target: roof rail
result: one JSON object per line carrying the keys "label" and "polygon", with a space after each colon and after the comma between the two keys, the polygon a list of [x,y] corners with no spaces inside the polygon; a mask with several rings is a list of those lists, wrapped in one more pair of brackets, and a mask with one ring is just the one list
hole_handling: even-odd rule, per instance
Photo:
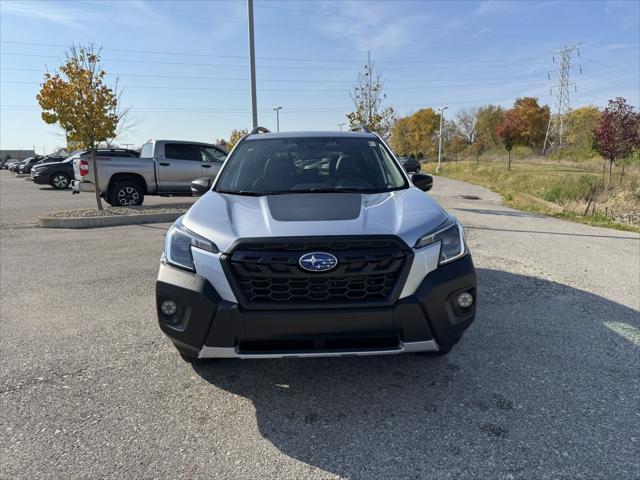
{"label": "roof rail", "polygon": [[267,128],[259,126],[255,126],[251,131],[250,134],[266,133],[270,133],[270,129],[269,131]]}
{"label": "roof rail", "polygon": [[365,125],[361,124],[358,125],[350,129],[350,131],[361,131],[367,133],[372,133]]}

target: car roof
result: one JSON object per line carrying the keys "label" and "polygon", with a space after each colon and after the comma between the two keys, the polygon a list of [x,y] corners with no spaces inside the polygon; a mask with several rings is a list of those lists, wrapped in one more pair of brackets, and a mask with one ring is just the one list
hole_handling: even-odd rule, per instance
{"label": "car roof", "polygon": [[376,134],[358,131],[295,131],[291,132],[274,132],[250,134],[244,139],[248,141],[253,141],[265,139],[304,138],[360,138],[377,139]]}

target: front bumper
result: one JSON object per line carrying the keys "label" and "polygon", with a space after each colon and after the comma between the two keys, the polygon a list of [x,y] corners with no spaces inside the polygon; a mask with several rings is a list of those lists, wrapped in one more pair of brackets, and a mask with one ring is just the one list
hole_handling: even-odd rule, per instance
{"label": "front bumper", "polygon": [[[413,295],[400,299],[391,307],[312,310],[244,310],[236,304],[222,299],[209,282],[201,276],[162,263],[156,284],[156,301],[160,327],[181,353],[200,358],[266,358],[367,355],[439,350],[455,344],[474,320],[476,300],[468,309],[460,309],[455,300],[461,292],[470,292],[476,299],[476,279],[474,266],[470,254],[438,268],[427,275]],[[177,313],[169,318],[160,312],[160,304],[165,300],[173,300],[178,306]]]}

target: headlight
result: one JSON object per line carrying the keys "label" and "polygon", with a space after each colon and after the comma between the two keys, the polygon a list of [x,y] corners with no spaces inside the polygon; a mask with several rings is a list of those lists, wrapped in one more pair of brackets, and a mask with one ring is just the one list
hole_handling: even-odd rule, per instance
{"label": "headlight", "polygon": [[164,257],[167,263],[193,271],[195,270],[191,248],[197,248],[215,253],[219,251],[214,243],[190,231],[183,226],[180,218],[169,230],[166,236]]}
{"label": "headlight", "polygon": [[414,248],[421,248],[435,243],[440,241],[439,265],[448,263],[461,257],[466,253],[466,245],[462,226],[454,219],[452,218],[434,232],[425,235],[417,241]]}

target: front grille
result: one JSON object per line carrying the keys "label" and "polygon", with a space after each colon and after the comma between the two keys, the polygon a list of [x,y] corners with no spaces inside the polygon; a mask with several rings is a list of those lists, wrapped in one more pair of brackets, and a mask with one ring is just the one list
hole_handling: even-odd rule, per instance
{"label": "front grille", "polygon": [[[251,309],[328,308],[360,307],[394,303],[404,282],[410,262],[411,250],[400,240],[395,237],[352,238],[346,237],[334,238],[322,239],[277,239],[243,241],[236,245],[231,254],[223,256],[223,263],[233,289],[242,307]],[[334,254],[338,261],[337,267],[327,272],[307,272],[299,267],[298,261],[303,254],[318,251]]]}

